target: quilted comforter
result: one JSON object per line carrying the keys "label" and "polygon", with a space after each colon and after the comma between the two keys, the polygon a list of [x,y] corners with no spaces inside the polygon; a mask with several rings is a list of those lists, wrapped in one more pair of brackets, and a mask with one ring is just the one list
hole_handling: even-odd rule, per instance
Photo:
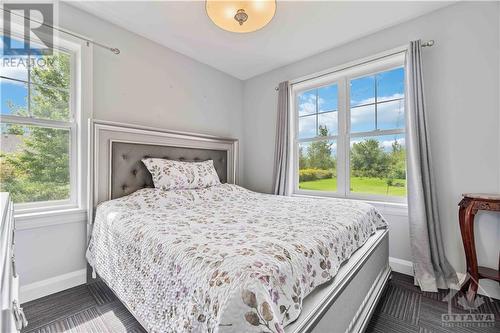
{"label": "quilted comforter", "polygon": [[167,191],[155,189],[143,189],[125,197],[105,202],[98,207],[91,239],[87,252],[87,259],[91,265],[149,332],[283,332],[285,326],[300,315],[303,300],[315,287],[332,279],[340,267],[377,229],[386,227],[386,222],[372,206],[360,202],[338,199],[315,199],[284,197],[256,193],[234,185],[224,184],[204,189]]}

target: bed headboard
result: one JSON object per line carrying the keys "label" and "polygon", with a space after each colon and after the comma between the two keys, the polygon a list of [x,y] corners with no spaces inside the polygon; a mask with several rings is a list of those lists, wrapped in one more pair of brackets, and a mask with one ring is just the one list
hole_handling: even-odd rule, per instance
{"label": "bed headboard", "polygon": [[121,197],[144,187],[153,187],[151,176],[149,172],[140,160],[146,157],[153,157],[184,161],[197,161],[212,160],[222,183],[237,183],[238,140],[199,134],[170,131],[126,124],[95,120],[90,120],[89,125],[89,134],[91,151],[89,169],[89,206],[94,208],[89,210],[89,222],[93,222],[93,210],[100,202]]}
{"label": "bed headboard", "polygon": [[171,160],[186,161],[200,161],[213,160],[215,168],[221,182],[226,184],[227,180],[227,150],[203,149],[140,143],[117,141],[112,140],[111,145],[111,199],[117,198],[131,193],[139,189],[147,187],[154,187],[150,173],[141,161],[144,158],[162,158]]}

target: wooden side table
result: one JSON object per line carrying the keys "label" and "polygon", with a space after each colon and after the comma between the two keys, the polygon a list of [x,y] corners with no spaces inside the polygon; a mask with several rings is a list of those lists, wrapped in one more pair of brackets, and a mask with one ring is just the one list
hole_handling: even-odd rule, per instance
{"label": "wooden side table", "polygon": [[467,291],[467,298],[472,301],[475,297],[477,292],[479,279],[491,279],[500,282],[500,256],[499,259],[499,266],[498,270],[486,267],[478,266],[474,236],[474,220],[475,216],[479,210],[492,211],[500,212],[500,194],[465,193],[459,205],[459,220],[462,238],[466,257],[467,273],[471,276],[462,288],[462,291]]}

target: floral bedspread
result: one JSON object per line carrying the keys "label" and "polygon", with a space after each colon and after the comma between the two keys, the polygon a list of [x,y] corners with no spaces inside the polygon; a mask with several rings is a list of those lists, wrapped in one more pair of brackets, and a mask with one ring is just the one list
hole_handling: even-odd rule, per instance
{"label": "floral bedspread", "polygon": [[256,193],[234,185],[224,184],[203,189],[166,191],[157,189],[142,189],[128,196],[102,203],[97,209],[92,236],[87,252],[88,261],[145,327],[150,332],[283,332],[283,328],[299,316],[304,298],[317,286],[333,278],[341,265],[379,228],[384,228],[387,224],[378,212],[369,204],[339,199],[315,199],[284,197]]}

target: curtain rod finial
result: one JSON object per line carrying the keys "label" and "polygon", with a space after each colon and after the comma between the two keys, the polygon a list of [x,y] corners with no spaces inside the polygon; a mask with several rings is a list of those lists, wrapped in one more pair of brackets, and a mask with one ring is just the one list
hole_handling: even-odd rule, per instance
{"label": "curtain rod finial", "polygon": [[275,91],[279,91],[279,87],[275,87]]}
{"label": "curtain rod finial", "polygon": [[120,50],[117,48],[111,48],[110,50],[115,54],[117,55],[120,54]]}

